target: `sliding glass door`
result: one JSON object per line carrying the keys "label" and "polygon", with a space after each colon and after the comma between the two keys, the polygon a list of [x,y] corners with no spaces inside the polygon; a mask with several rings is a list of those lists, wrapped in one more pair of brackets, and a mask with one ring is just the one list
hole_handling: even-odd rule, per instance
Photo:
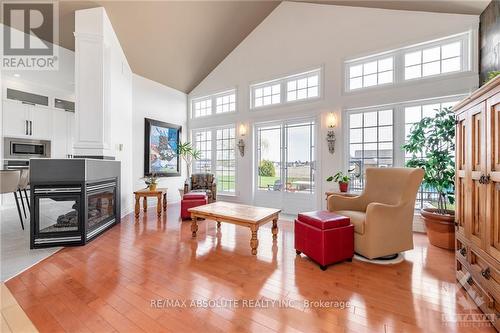
{"label": "sliding glass door", "polygon": [[256,181],[255,202],[282,209],[286,212],[294,213],[303,209],[314,209],[316,205],[315,182],[315,123],[313,119],[304,121],[282,122],[260,124],[256,126],[256,158],[255,173]]}

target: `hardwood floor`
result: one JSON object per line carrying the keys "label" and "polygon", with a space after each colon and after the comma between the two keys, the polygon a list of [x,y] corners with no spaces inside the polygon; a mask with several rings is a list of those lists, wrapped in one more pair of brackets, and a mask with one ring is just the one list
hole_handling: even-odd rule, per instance
{"label": "hardwood floor", "polygon": [[[122,223],[84,247],[66,248],[8,281],[6,285],[40,332],[308,332],[426,332],[461,331],[465,332],[494,331],[491,327],[475,322],[447,322],[456,314],[479,314],[473,303],[454,281],[454,254],[429,245],[424,235],[415,234],[415,249],[406,253],[405,262],[392,266],[379,266],[358,261],[331,266],[324,272],[304,256],[296,256],[293,244],[293,223],[280,220],[277,243],[273,243],[270,223],[259,230],[259,247],[257,257],[249,254],[250,233],[248,229],[223,223],[219,233],[214,221],[200,221],[197,240],[191,238],[190,222],[179,222],[179,205],[172,205],[158,222],[154,207],[135,225],[133,213],[123,219]],[[349,308],[306,307],[304,302],[313,300],[349,302]],[[151,304],[163,299],[187,301],[187,307],[156,307]],[[212,302],[208,308],[188,307],[191,300]],[[238,307],[216,307],[231,300],[239,300]],[[261,300],[261,307],[244,300]],[[264,303],[268,300],[284,300],[279,304]]]}

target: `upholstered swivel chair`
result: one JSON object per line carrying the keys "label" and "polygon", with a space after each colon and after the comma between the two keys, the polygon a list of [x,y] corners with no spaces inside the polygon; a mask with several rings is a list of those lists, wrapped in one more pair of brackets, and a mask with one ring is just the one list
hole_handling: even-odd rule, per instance
{"label": "upholstered swivel chair", "polygon": [[328,210],[350,218],[355,230],[355,252],[367,258],[371,259],[390,256],[413,248],[413,236],[412,231],[415,201],[424,173],[423,169],[407,168],[367,168],[365,189],[360,195],[351,197],[335,194],[328,196]]}
{"label": "upholstered swivel chair", "polygon": [[216,201],[217,190],[216,179],[214,175],[209,173],[199,173],[197,174],[193,174],[186,182],[184,186],[184,194],[191,192],[199,192],[206,193],[208,199],[208,203],[212,203],[212,202]]}

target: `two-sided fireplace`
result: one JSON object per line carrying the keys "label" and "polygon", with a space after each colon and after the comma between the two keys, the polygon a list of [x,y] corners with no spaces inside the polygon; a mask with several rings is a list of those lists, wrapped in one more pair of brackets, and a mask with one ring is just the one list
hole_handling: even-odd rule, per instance
{"label": "two-sided fireplace", "polygon": [[31,159],[30,164],[30,181],[32,206],[31,219],[31,248],[54,246],[83,245],[120,221],[120,162],[107,160],[77,159]]}

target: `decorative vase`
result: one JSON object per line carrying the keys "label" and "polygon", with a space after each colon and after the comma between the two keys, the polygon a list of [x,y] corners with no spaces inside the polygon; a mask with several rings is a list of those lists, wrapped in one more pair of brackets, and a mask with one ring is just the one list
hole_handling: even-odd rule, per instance
{"label": "decorative vase", "polygon": [[421,210],[421,215],[424,220],[429,241],[433,245],[445,249],[451,250],[455,248],[455,227],[454,229],[455,212],[450,210],[446,211],[446,215],[440,214],[437,213],[437,209],[431,208],[425,208]]}
{"label": "decorative vase", "polygon": [[155,191],[157,187],[157,184],[150,184],[149,187],[150,192],[151,191]]}
{"label": "decorative vase", "polygon": [[339,183],[339,188],[340,192],[344,192],[342,193],[348,192],[348,183],[346,182],[339,182],[338,185]]}

